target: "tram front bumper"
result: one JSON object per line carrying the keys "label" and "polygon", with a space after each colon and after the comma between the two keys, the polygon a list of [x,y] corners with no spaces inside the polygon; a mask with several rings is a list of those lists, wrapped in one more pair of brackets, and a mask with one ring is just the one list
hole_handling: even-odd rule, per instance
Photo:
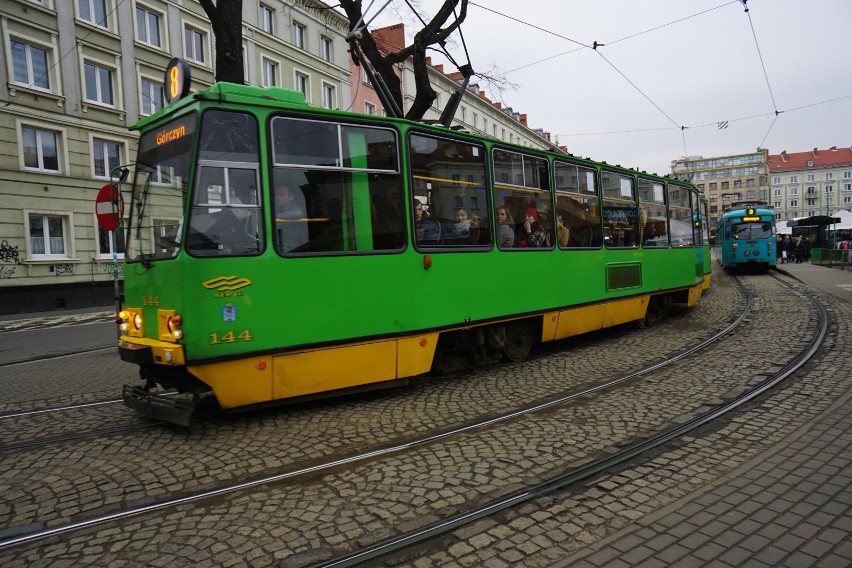
{"label": "tram front bumper", "polygon": [[134,338],[123,336],[119,340],[118,347],[120,358],[124,361],[140,365],[157,365],[179,366],[185,364],[185,356],[183,346],[178,344],[144,338]]}
{"label": "tram front bumper", "polygon": [[147,417],[187,427],[189,426],[190,419],[196,408],[198,399],[194,396],[190,399],[181,397],[174,394],[164,394],[152,393],[142,388],[128,385],[124,385],[123,392],[123,399],[126,406]]}

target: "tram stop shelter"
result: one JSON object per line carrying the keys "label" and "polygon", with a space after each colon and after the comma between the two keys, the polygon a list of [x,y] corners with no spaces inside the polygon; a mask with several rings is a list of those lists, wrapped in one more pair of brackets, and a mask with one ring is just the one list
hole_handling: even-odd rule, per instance
{"label": "tram stop shelter", "polygon": [[813,264],[822,264],[823,260],[829,261],[833,261],[833,254],[835,250],[834,242],[829,237],[830,226],[841,222],[840,218],[827,215],[818,215],[809,217],[799,218],[788,221],[788,226],[792,231],[794,236],[805,235],[811,242],[811,260]]}

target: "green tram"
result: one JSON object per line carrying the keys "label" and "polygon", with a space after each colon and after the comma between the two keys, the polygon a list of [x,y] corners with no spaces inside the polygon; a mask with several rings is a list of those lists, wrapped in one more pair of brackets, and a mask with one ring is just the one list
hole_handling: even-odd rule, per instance
{"label": "green tram", "polygon": [[[141,133],[127,231],[124,308],[118,349],[122,359],[139,365],[143,386],[125,386],[125,404],[150,416],[186,425],[197,404],[212,397],[225,410],[301,400],[385,386],[465,364],[524,359],[536,344],[630,322],[642,322],[674,303],[695,305],[710,282],[705,203],[694,185],[563,154],[539,151],[435,125],[310,107],[295,91],[219,83],[201,92],[180,93],[171,104],[133,126]],[[169,395],[160,389],[176,389],[181,395]]]}

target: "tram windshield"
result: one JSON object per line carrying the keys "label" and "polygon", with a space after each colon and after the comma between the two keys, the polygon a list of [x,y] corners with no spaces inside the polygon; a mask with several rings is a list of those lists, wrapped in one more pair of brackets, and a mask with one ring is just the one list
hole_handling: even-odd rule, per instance
{"label": "tram windshield", "polygon": [[765,239],[771,237],[772,226],[770,222],[750,222],[748,223],[736,223],[732,225],[732,234],[734,239]]}
{"label": "tram windshield", "polygon": [[175,258],[180,248],[181,224],[187,192],[196,122],[196,115],[190,114],[142,135],[139,143],[129,222],[126,261],[144,263],[148,261]]}

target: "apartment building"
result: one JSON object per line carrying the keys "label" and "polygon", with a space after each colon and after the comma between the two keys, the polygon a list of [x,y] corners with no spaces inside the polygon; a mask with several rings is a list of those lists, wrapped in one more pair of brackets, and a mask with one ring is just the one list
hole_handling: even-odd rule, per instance
{"label": "apartment building", "polygon": [[768,164],[771,186],[771,204],[775,210],[777,221],[785,221],[797,218],[821,215],[831,215],[840,210],[852,210],[852,148],[833,146],[824,150],[814,148],[808,151],[798,152],[783,151],[779,154],[768,155]]}
{"label": "apartment building", "polygon": [[753,200],[769,202],[770,190],[768,178],[768,149],[760,149],[755,152],[714,157],[691,156],[672,161],[671,170],[675,177],[690,181],[705,193],[709,207],[709,227],[715,226],[728,204],[736,201]]}
{"label": "apartment building", "polygon": [[[3,0],[0,4],[0,75],[0,267],[0,314],[35,310],[112,304],[114,280],[122,276],[123,236],[98,228],[95,212],[95,196],[118,166],[134,162],[137,138],[129,128],[139,119],[163,107],[163,72],[171,57],[183,57],[190,65],[194,88],[201,89],[214,83],[215,44],[209,21],[197,0]],[[345,17],[315,0],[244,0],[242,29],[246,83],[257,85],[272,85],[301,90],[312,105],[346,109],[351,106],[352,85],[345,36],[349,25]]]}

